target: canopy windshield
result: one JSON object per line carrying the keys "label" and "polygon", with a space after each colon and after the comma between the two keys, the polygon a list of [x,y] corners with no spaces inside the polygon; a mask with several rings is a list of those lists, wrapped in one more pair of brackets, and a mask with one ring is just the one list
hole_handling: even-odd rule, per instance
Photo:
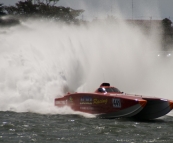
{"label": "canopy windshield", "polygon": [[115,88],[116,87],[103,88],[102,87],[98,89],[98,92],[104,93],[105,92],[110,93],[115,92],[116,93],[120,93],[119,89]]}

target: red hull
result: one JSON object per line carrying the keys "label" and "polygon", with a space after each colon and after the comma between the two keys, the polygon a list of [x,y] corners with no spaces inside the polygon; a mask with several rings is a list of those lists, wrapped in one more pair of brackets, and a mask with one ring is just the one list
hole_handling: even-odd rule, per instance
{"label": "red hull", "polygon": [[108,118],[121,117],[129,117],[134,115],[141,111],[146,104],[148,102],[145,102],[147,101],[137,97],[134,99],[133,97],[127,96],[123,96],[120,94],[111,94],[85,93],[77,93],[73,94],[68,94],[61,98],[56,98],[55,101],[55,106],[59,106],[60,107],[64,106],[68,106],[72,108],[75,111],[79,111],[98,115],[104,117],[104,116]]}
{"label": "red hull", "polygon": [[159,98],[144,97],[140,96],[130,95],[124,94],[114,87],[109,87],[111,86],[107,83],[103,83],[94,93],[76,93],[70,94],[70,93],[61,98],[56,98],[55,101],[55,106],[61,107],[66,106],[67,106],[71,107],[74,111],[78,111],[87,113],[94,114],[101,118],[108,118],[127,117],[134,117],[142,119],[150,119],[157,118],[166,114],[173,109],[173,102],[168,100],[164,100]]}

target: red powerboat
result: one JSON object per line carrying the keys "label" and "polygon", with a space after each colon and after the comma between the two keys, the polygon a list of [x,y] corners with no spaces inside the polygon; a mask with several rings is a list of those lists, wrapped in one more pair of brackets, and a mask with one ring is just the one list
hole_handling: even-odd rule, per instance
{"label": "red powerboat", "polygon": [[64,95],[64,97],[58,98],[55,99],[55,106],[56,106],[60,107],[67,106],[71,107],[74,111],[78,111],[87,113],[94,114],[98,117],[103,118],[109,118],[128,117],[133,117],[141,119],[152,119],[157,118],[166,114],[172,110],[173,108],[173,101],[163,99],[159,98],[150,97],[146,97],[135,95],[125,94],[118,89],[114,87],[110,86],[110,84],[108,83],[102,83],[98,89],[93,93],[75,93]]}

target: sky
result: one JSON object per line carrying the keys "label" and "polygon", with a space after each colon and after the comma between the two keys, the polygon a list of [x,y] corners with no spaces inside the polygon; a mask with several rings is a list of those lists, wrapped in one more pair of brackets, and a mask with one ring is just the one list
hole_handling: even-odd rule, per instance
{"label": "sky", "polygon": [[[121,13],[125,19],[131,19],[133,16],[133,19],[161,19],[168,18],[173,21],[173,7],[172,9],[173,4],[173,0],[60,0],[57,4],[57,6],[61,6],[70,7],[74,9],[83,9],[86,11],[82,14],[80,18],[88,19],[101,18],[99,19],[104,18],[108,16],[108,15],[112,15],[116,18],[120,17],[119,16],[119,13]],[[20,0],[0,0],[0,3],[2,3],[5,5],[14,5],[15,3],[19,1]],[[133,6],[133,11],[132,9]]]}

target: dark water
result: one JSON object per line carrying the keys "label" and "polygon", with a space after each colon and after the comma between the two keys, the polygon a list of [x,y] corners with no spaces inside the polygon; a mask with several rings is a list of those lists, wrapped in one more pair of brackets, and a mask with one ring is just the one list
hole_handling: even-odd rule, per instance
{"label": "dark water", "polygon": [[173,143],[173,117],[169,116],[164,116],[163,118],[150,121],[138,121],[130,119],[105,119],[87,118],[77,115],[43,115],[31,113],[26,113],[4,112],[0,112],[0,142],[15,143],[33,142],[37,142],[41,143],[43,142],[48,143],[61,142],[84,143],[94,143],[104,142],[104,143],[108,142],[112,143],[116,142],[125,143],[138,143],[145,142],[143,143],[149,142],[160,143],[164,142],[165,143]]}

